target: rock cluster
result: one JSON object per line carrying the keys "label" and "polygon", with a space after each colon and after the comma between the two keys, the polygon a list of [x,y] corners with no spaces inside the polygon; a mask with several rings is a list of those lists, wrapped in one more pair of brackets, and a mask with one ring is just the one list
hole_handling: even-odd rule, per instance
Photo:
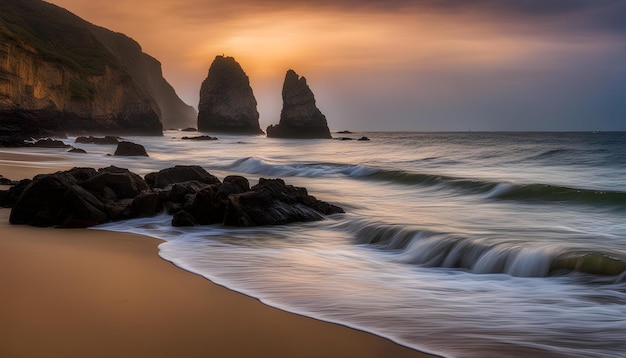
{"label": "rock cluster", "polygon": [[145,179],[125,169],[112,166],[97,170],[90,168],[75,168],[68,171],[36,176],[33,180],[23,180],[9,190],[0,191],[0,206],[12,207],[10,218],[11,224],[24,224],[36,226],[77,227],[86,227],[111,221],[156,215],[164,209],[173,216],[172,224],[177,226],[220,224],[231,226],[248,226],[286,224],[293,222],[321,220],[325,215],[344,212],[340,207],[318,200],[308,194],[306,189],[285,184],[281,179],[261,179],[257,185],[250,187],[248,180],[240,176],[228,176],[222,182],[199,166],[177,166],[146,175]]}
{"label": "rock cluster", "polygon": [[210,67],[208,74],[201,87],[198,117],[198,130],[203,131],[243,134],[262,134],[259,124],[259,114],[257,110],[257,103],[247,76],[239,64],[233,57],[216,56]]}
{"label": "rock cluster", "polygon": [[300,77],[297,73],[292,70],[288,70],[286,74],[282,90],[283,106],[279,123],[278,125],[271,125],[266,129],[268,137],[291,138],[300,138],[304,139],[315,138],[332,138],[327,123],[326,118],[317,107],[313,93],[307,84],[305,77]]}

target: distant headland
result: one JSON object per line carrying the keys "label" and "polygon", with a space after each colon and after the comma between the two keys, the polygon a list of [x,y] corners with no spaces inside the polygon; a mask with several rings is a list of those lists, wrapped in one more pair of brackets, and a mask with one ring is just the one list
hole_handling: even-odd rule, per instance
{"label": "distant headland", "polygon": [[0,0],[1,9],[0,16],[0,136],[13,136],[50,135],[72,133],[102,133],[152,135],[161,135],[163,126],[185,127],[193,124],[197,112],[179,98],[172,87],[162,76],[161,65],[156,59],[142,52],[141,46],[129,37],[94,25],[57,6],[39,0],[25,1]]}

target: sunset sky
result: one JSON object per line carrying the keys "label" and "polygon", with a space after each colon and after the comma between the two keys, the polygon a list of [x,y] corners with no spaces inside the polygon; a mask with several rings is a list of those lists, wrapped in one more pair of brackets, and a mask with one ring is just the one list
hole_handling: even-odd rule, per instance
{"label": "sunset sky", "polygon": [[162,61],[165,77],[184,101],[197,108],[200,86],[214,57],[219,54],[235,57],[248,74],[259,105],[261,128],[278,121],[281,105],[280,91],[285,72],[289,67],[306,77],[316,97],[318,106],[327,117],[331,129],[382,130],[626,130],[626,1],[618,0],[349,0],[228,0],[49,0],[91,22],[128,35],[138,41],[146,52]]}

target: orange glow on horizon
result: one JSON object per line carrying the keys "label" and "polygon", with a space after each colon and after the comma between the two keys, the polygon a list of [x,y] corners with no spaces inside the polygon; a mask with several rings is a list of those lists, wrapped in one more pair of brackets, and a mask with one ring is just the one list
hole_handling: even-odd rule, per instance
{"label": "orange glow on horizon", "polygon": [[[226,2],[214,0],[155,0],[148,2],[141,0],[47,0],[73,12],[90,22],[127,35],[139,42],[144,51],[162,62],[164,76],[186,103],[197,107],[200,87],[215,56],[223,54],[234,57],[248,75],[259,104],[262,120],[272,124],[280,110],[280,88],[286,70],[291,68],[308,79],[322,109],[327,103],[336,112],[347,113],[344,103],[351,103],[350,107],[359,108],[358,100],[364,95],[394,103],[400,100],[408,108],[419,99],[433,107],[433,113],[444,113],[449,103],[464,103],[482,88],[497,94],[504,90],[519,88],[520,84],[562,71],[564,61],[607,51],[614,43],[597,38],[583,39],[576,32],[567,37],[551,32],[551,22],[542,33],[524,20],[509,18],[471,7],[442,9],[410,2],[398,3],[406,6],[362,6],[346,3],[314,7],[299,1],[291,2],[276,0],[264,3],[241,0]],[[347,120],[361,121],[361,114],[355,114]]]}

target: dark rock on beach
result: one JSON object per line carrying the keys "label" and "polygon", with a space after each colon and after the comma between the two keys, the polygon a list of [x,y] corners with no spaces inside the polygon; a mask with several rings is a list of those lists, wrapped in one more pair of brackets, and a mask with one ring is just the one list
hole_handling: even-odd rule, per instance
{"label": "dark rock on beach", "polygon": [[262,134],[259,124],[259,114],[257,110],[257,102],[255,98],[247,75],[233,57],[217,56],[209,68],[208,76],[202,84],[200,92],[200,97],[198,117],[198,130],[206,131],[245,134]]}
{"label": "dark rock on beach", "polygon": [[359,137],[358,141],[370,141],[370,139],[368,137],[364,136],[360,138]]}
{"label": "dark rock on beach", "polygon": [[68,151],[68,152],[73,153],[82,154],[86,154],[88,153],[84,150],[79,148],[73,148]]}
{"label": "dark rock on beach", "polygon": [[78,180],[68,172],[61,172],[52,174],[36,176],[30,184],[26,187],[14,206],[10,215],[10,224],[25,224],[44,227],[49,226],[76,227],[79,221],[84,227],[106,222],[108,218],[103,211],[103,204],[92,195],[78,185]]}
{"label": "dark rock on beach", "polygon": [[130,199],[134,198],[142,192],[149,189],[148,184],[138,175],[131,172],[127,169],[112,166],[101,169],[94,175],[90,175],[83,182],[84,187],[104,199]]}
{"label": "dark rock on beach", "polygon": [[158,172],[154,177],[154,182],[153,186],[156,188],[164,188],[177,183],[181,183],[189,181],[196,181],[207,184],[218,184],[220,183],[219,179],[209,173],[200,166],[175,166],[175,167],[164,169]]}
{"label": "dark rock on beach", "polygon": [[13,207],[26,187],[33,181],[29,179],[23,179],[17,183],[7,190],[0,190],[0,207],[10,208]]}
{"label": "dark rock on beach", "polygon": [[267,137],[311,139],[314,138],[323,138],[328,139],[332,138],[328,127],[326,118],[317,107],[313,93],[307,84],[305,77],[299,77],[297,73],[292,70],[288,70],[284,82],[282,91],[283,105],[280,120],[278,125],[270,125],[267,129]]}
{"label": "dark rock on beach", "polygon": [[173,215],[172,226],[219,224],[234,226],[278,225],[296,222],[322,220],[324,215],[344,212],[340,207],[318,200],[308,194],[306,189],[285,184],[282,179],[261,179],[257,185],[250,187],[248,180],[240,176],[228,176],[222,182],[199,166],[179,166],[146,175],[151,185],[139,176],[123,168],[110,167],[97,170],[90,168],[74,168],[68,171],[36,176],[33,180],[24,180],[8,190],[0,192],[0,205],[11,208],[10,223],[38,226],[75,227],[86,227],[117,220],[157,215],[164,208]]}
{"label": "dark rock on beach", "polygon": [[125,141],[121,141],[123,142],[119,142],[116,150],[114,154],[116,156],[143,156],[147,157],[149,156],[145,149],[142,145]]}
{"label": "dark rock on beach", "polygon": [[0,185],[12,185],[13,183],[10,179],[3,177],[5,176],[0,175]]}

